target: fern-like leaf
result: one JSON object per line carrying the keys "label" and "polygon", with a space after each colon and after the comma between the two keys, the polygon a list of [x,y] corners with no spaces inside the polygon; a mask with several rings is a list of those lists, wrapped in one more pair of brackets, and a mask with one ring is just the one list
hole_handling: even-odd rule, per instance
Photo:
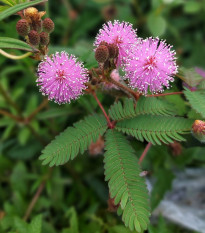
{"label": "fern-like leaf", "polygon": [[117,102],[112,105],[109,111],[109,113],[112,119],[115,120],[119,121],[120,120],[132,118],[142,114],[162,115],[174,115],[175,111],[171,105],[166,102],[154,97],[141,97],[138,101],[136,107],[133,99],[125,99],[124,105],[121,104],[121,102]]}
{"label": "fern-like leaf", "polygon": [[106,120],[103,116],[95,114],[90,116],[79,122],[74,124],[74,127],[69,127],[62,133],[58,136],[48,145],[45,148],[42,152],[40,159],[43,160],[43,165],[48,164],[51,166],[57,165],[61,165],[65,163],[69,160],[73,159],[77,156],[80,151],[81,154],[85,151],[92,141],[94,142],[98,139],[99,135],[103,135],[107,128],[107,124]]}
{"label": "fern-like leaf", "polygon": [[171,143],[174,141],[172,139],[179,141],[184,141],[185,139],[179,134],[184,134],[190,132],[192,124],[193,124],[193,120],[191,120],[179,117],[161,116],[143,115],[141,115],[137,117],[132,119],[128,119],[121,121],[117,123],[115,129],[122,132],[135,137],[139,140],[144,142],[144,139],[149,142],[150,142],[154,145],[156,144],[161,145],[161,141],[162,142],[166,144]]}
{"label": "fern-like leaf", "polygon": [[196,112],[200,113],[203,118],[205,118],[205,90],[201,91],[191,91],[188,89],[186,87],[184,93],[191,106]]}
{"label": "fern-like leaf", "polygon": [[149,222],[150,209],[149,204],[148,197],[148,193],[144,178],[140,177],[140,172],[141,172],[137,157],[135,156],[135,152],[129,143],[123,135],[115,130],[108,130],[106,134],[106,140],[105,147],[106,151],[104,160],[105,166],[105,178],[108,183],[111,198],[115,198],[114,199],[115,206],[119,204],[118,214],[122,214],[122,219],[125,224],[125,226],[129,227],[132,232],[135,229],[138,232],[142,232],[147,229]]}

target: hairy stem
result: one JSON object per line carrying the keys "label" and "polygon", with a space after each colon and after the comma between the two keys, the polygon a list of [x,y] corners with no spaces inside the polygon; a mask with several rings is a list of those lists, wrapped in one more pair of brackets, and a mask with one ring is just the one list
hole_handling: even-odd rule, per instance
{"label": "hairy stem", "polygon": [[139,164],[141,164],[141,163],[145,157],[152,144],[151,143],[150,141],[146,146],[142,154],[139,159]]}
{"label": "hairy stem", "polygon": [[47,174],[39,186],[29,205],[23,218],[23,220],[27,221],[29,218],[35,205],[39,198],[41,194],[44,189],[45,185],[47,181],[50,177],[52,173],[52,168],[50,168]]}
{"label": "hairy stem", "polygon": [[21,112],[19,108],[16,104],[11,98],[8,94],[4,89],[0,83],[0,92],[6,101],[6,102],[12,106],[13,106],[13,107],[21,117],[22,117],[22,116]]}
{"label": "hairy stem", "polygon": [[44,99],[44,101],[30,114],[27,119],[28,121],[28,122],[32,120],[38,112],[40,112],[43,108],[47,106],[48,102],[48,99]]}
{"label": "hairy stem", "polygon": [[108,125],[109,128],[113,128],[113,124],[110,120],[105,110],[97,96],[94,90],[91,92],[97,102],[103,113],[107,121]]}
{"label": "hairy stem", "polygon": [[4,110],[0,109],[0,114],[5,115],[3,116],[7,116],[14,120],[18,122],[22,122],[23,120],[23,119],[8,112]]}
{"label": "hairy stem", "polygon": [[179,92],[174,92],[168,93],[158,94],[148,95],[145,97],[151,97],[164,96],[172,95],[183,94],[183,92],[181,91]]}
{"label": "hairy stem", "polygon": [[122,90],[126,92],[131,94],[137,102],[138,98],[139,100],[140,94],[137,92],[136,92],[130,88],[115,80],[110,77],[107,79],[112,83],[118,87]]}

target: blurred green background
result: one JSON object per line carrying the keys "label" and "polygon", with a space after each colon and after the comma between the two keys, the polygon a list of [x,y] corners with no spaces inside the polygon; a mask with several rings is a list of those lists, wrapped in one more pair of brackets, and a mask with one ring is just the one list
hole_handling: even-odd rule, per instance
{"label": "blurred green background", "polygon": [[[0,55],[0,177],[0,232],[45,233],[129,233],[115,213],[110,213],[107,208],[108,192],[107,185],[104,181],[103,168],[103,139],[99,140],[98,144],[93,146],[85,155],[80,155],[74,160],[60,167],[55,167],[51,170],[46,166],[42,166],[38,158],[43,147],[49,142],[60,132],[78,120],[91,113],[100,111],[95,101],[91,96],[85,95],[73,103],[60,106],[52,102],[47,104],[35,83],[37,62],[29,58],[16,61],[10,60]],[[138,31],[138,37],[158,36],[174,46],[177,53],[178,65],[186,67],[198,67],[205,68],[205,0],[196,1],[182,0],[118,0],[63,0],[53,1],[49,0],[48,4],[36,6],[40,10],[47,10],[47,16],[55,22],[55,30],[51,35],[50,53],[65,50],[74,54],[84,61],[87,69],[97,65],[94,56],[92,44],[98,31],[105,21],[116,19],[130,22]],[[184,149],[178,157],[173,155],[173,150],[165,146],[151,148],[142,166],[144,170],[148,170],[150,175],[157,179],[162,176],[166,177],[166,182],[157,182],[153,193],[157,195],[151,197],[151,204],[153,208],[157,206],[166,191],[171,188],[171,184],[174,177],[172,173],[173,168],[179,170],[189,166],[204,167],[204,159],[190,152],[189,143],[183,145]],[[190,232],[180,227],[168,222],[163,217],[154,222],[148,231],[152,233]],[[0,22],[0,36],[18,38],[15,26],[20,17],[15,15]],[[176,104],[179,115],[184,115],[188,108],[180,96],[175,96],[167,99]],[[115,98],[110,95],[99,92],[98,97],[103,103],[106,109],[114,102]],[[137,157],[141,154],[145,145],[134,140],[131,142],[138,152]],[[31,200],[40,189],[36,204],[32,206]],[[2,110],[11,113],[16,119],[2,114]],[[172,89],[176,90],[182,86],[180,80]],[[43,103],[44,107],[36,114],[36,110]],[[9,51],[18,54],[23,53],[18,51]],[[30,120],[21,120],[31,116]],[[95,149],[100,153],[96,155]],[[39,229],[42,223],[42,231]]]}

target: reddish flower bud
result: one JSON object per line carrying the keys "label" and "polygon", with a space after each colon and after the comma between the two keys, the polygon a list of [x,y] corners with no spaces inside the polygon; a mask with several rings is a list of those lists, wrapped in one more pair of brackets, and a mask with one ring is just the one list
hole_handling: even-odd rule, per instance
{"label": "reddish flower bud", "polygon": [[24,37],[28,35],[30,28],[28,23],[27,20],[23,19],[22,19],[18,21],[16,25],[16,29],[19,35],[23,36]]}
{"label": "reddish flower bud", "polygon": [[39,32],[37,32],[33,30],[31,30],[28,35],[29,41],[32,45],[36,46],[39,45],[40,41],[40,37],[38,33]]}
{"label": "reddish flower bud", "polygon": [[195,120],[194,124],[192,126],[192,132],[195,138],[199,140],[201,142],[205,142],[205,122],[200,120]]}
{"label": "reddish flower bud", "polygon": [[49,18],[47,18],[43,20],[43,29],[45,32],[50,33],[54,30],[54,22]]}
{"label": "reddish flower bud", "polygon": [[101,45],[96,49],[95,54],[95,56],[96,60],[100,63],[104,63],[109,57],[109,51],[107,47],[108,46],[102,45]]}
{"label": "reddish flower bud", "polygon": [[175,156],[179,156],[182,152],[182,145],[178,142],[174,141],[174,142],[169,144],[169,146],[170,146],[172,150],[172,154]]}
{"label": "reddish flower bud", "polygon": [[50,41],[49,34],[45,32],[41,32],[40,35],[40,44],[43,46],[48,45],[49,41]]}
{"label": "reddish flower bud", "polygon": [[102,154],[104,147],[104,140],[102,136],[101,135],[95,143],[92,142],[89,147],[89,154],[93,156],[95,156],[101,154]]}
{"label": "reddish flower bud", "polygon": [[109,53],[109,57],[112,58],[117,58],[119,53],[119,50],[117,45],[115,44],[110,44],[108,45]]}
{"label": "reddish flower bud", "polygon": [[104,45],[108,47],[108,43],[104,41],[103,40],[100,44],[100,45]]}

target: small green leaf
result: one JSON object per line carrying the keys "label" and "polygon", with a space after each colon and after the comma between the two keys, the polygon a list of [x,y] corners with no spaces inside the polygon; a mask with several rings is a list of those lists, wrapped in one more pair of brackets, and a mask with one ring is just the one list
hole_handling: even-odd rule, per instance
{"label": "small green leaf", "polygon": [[181,72],[180,78],[191,87],[196,87],[203,79],[203,78],[199,73],[198,74],[194,68],[186,69],[188,68],[181,67],[180,70],[180,74]]}
{"label": "small green leaf", "polygon": [[0,48],[3,49],[15,49],[27,51],[31,52],[38,51],[34,48],[33,48],[26,43],[20,40],[7,37],[0,37]]}
{"label": "small green leaf", "polygon": [[14,219],[14,223],[17,231],[21,233],[28,233],[28,224],[24,221],[18,217],[15,217]]}
{"label": "small green leaf", "polygon": [[1,0],[0,2],[1,2],[9,6],[13,6],[13,3],[11,1],[7,0]]}
{"label": "small green leaf", "polygon": [[48,1],[46,0],[34,0],[36,1],[32,1],[18,4],[9,8],[10,9],[7,9],[1,13],[0,18],[0,20],[4,20],[3,19],[12,15],[19,11],[23,10],[24,9],[38,4],[44,2]]}
{"label": "small green leaf", "polygon": [[12,0],[0,0],[0,2],[4,3],[5,4],[10,6],[14,6],[15,4],[16,3]]}
{"label": "small green leaf", "polygon": [[186,87],[184,93],[190,104],[193,109],[198,113],[200,113],[203,118],[205,118],[205,90],[201,91],[191,91],[188,89]]}
{"label": "small green leaf", "polygon": [[29,231],[27,232],[32,233],[41,233],[42,231],[42,215],[37,215],[39,216],[34,217],[32,221],[29,226]]}
{"label": "small green leaf", "polygon": [[148,20],[147,25],[148,23],[148,27],[150,31],[154,37],[163,35],[166,29],[166,23],[165,19],[161,16],[153,14],[152,14],[148,16]]}
{"label": "small green leaf", "polygon": [[11,7],[7,6],[0,6],[0,13],[4,11],[9,8]]}

